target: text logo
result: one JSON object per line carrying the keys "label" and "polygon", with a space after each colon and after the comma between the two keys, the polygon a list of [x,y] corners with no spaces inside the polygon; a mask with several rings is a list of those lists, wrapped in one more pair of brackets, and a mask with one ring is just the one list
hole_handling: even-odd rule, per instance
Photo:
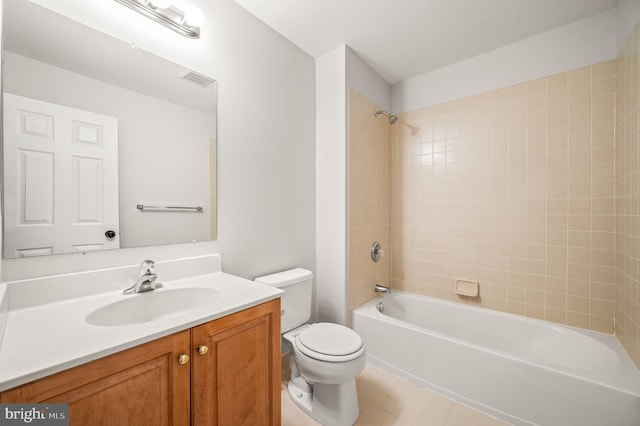
{"label": "text logo", "polygon": [[0,426],[19,425],[56,426],[69,426],[69,404],[0,404]]}

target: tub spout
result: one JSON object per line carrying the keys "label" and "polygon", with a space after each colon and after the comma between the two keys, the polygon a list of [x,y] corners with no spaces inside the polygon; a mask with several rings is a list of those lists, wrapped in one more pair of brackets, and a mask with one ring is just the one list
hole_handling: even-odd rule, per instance
{"label": "tub spout", "polygon": [[379,284],[375,284],[374,286],[374,290],[375,292],[379,292],[387,294],[389,294],[391,293],[391,289],[390,288]]}

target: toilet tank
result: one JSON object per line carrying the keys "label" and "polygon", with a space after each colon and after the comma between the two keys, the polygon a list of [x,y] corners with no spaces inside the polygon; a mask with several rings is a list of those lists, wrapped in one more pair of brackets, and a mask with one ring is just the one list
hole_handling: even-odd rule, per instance
{"label": "toilet tank", "polygon": [[311,318],[312,290],[312,281],[313,275],[311,271],[300,268],[296,268],[256,278],[255,282],[279,288],[284,291],[281,298],[281,333],[284,333],[306,323]]}

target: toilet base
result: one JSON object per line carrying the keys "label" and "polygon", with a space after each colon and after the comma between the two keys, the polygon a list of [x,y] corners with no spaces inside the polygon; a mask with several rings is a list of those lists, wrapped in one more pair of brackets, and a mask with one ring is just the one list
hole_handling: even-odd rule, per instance
{"label": "toilet base", "polygon": [[290,397],[294,404],[308,415],[311,416],[312,403],[313,393],[299,389],[292,381],[288,381],[288,392]]}
{"label": "toilet base", "polygon": [[327,385],[317,383],[313,385],[313,392],[307,392],[299,388],[290,380],[288,384],[288,392],[291,399],[297,407],[315,420],[324,425],[329,426],[353,426],[359,417],[359,406],[357,396],[355,379],[345,382],[347,383]]}

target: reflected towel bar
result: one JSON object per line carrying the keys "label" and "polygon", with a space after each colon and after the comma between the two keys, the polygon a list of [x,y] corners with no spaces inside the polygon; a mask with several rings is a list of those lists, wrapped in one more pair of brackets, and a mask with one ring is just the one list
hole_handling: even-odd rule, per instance
{"label": "reflected towel bar", "polygon": [[187,211],[202,212],[204,207],[200,206],[181,206],[159,205],[151,205],[137,204],[136,207],[137,209],[142,211],[146,210],[155,211]]}

